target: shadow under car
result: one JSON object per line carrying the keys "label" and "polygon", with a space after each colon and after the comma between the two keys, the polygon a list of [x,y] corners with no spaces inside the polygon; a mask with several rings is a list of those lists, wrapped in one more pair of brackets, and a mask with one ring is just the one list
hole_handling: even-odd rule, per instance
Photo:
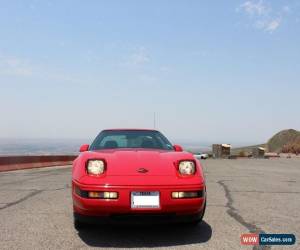
{"label": "shadow under car", "polygon": [[94,247],[103,247],[126,248],[151,247],[163,247],[185,245],[209,242],[212,235],[212,227],[204,221],[203,221],[197,225],[181,224],[138,226],[132,226],[94,225],[90,225],[78,231],[79,237],[88,245]]}

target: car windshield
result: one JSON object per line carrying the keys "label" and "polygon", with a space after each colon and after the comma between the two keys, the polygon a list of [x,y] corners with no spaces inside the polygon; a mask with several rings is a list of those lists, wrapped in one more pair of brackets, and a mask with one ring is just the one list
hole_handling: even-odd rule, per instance
{"label": "car windshield", "polygon": [[98,135],[90,147],[90,150],[108,149],[117,148],[139,148],[156,149],[169,150],[173,150],[172,144],[167,140],[167,138],[157,131],[145,130],[104,130]]}

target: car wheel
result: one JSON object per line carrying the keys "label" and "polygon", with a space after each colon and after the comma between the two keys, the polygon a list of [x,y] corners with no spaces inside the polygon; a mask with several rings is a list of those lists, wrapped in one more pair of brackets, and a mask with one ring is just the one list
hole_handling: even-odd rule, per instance
{"label": "car wheel", "polygon": [[205,203],[199,218],[189,224],[195,226],[196,226],[201,222],[202,222],[205,212],[206,208],[206,200]]}
{"label": "car wheel", "polygon": [[77,219],[74,218],[74,228],[78,231],[82,229],[86,226],[86,224],[82,222]]}

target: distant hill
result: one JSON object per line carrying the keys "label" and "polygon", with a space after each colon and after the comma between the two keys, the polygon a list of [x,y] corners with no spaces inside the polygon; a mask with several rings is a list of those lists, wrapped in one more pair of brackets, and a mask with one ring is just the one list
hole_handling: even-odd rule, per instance
{"label": "distant hill", "polygon": [[267,143],[267,147],[270,152],[282,152],[282,151],[294,153],[295,149],[300,151],[300,131],[299,131],[292,129],[286,129],[288,130],[283,130],[274,135]]}
{"label": "distant hill", "polygon": [[283,130],[274,135],[273,137],[269,139],[267,143],[263,144],[255,145],[244,147],[233,148],[231,151],[232,154],[240,154],[238,153],[243,152],[246,154],[251,154],[253,148],[262,147],[266,148],[268,152],[274,152],[281,153],[279,152],[290,153],[300,153],[300,131],[299,131],[292,129],[286,129],[288,130]]}

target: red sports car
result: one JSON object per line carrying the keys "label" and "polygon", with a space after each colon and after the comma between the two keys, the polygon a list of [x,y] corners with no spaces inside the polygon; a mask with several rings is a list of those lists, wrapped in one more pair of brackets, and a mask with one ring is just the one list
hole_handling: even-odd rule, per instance
{"label": "red sports car", "polygon": [[74,225],[78,229],[87,223],[100,222],[124,222],[128,223],[167,222],[184,222],[197,223],[201,221],[204,215],[206,204],[206,189],[204,175],[199,161],[190,153],[184,152],[179,145],[172,145],[165,136],[156,130],[134,129],[113,129],[102,131],[96,138],[91,145],[83,145],[80,149],[81,154],[74,160],[72,175],[72,191],[74,215]]}

